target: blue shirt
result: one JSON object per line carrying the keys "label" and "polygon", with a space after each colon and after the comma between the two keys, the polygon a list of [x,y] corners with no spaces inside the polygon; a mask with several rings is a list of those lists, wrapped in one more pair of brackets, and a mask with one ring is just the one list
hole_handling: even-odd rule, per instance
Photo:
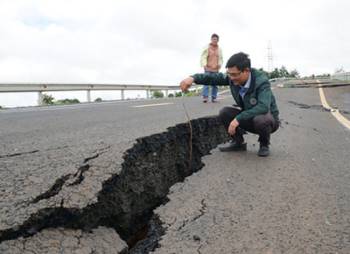
{"label": "blue shirt", "polygon": [[243,99],[250,86],[251,82],[251,74],[250,72],[248,80],[246,81],[245,85],[240,87],[239,93],[242,98]]}

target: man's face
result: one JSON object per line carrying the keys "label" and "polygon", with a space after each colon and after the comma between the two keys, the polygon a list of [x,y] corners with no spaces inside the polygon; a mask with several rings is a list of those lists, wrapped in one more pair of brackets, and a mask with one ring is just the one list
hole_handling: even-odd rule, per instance
{"label": "man's face", "polygon": [[242,71],[241,71],[235,66],[233,67],[231,67],[227,68],[227,74],[231,80],[232,80],[235,85],[244,85],[248,79],[249,78],[250,70],[251,69],[247,68]]}
{"label": "man's face", "polygon": [[218,43],[218,38],[217,37],[213,37],[211,38],[211,42],[213,45],[217,45]]}

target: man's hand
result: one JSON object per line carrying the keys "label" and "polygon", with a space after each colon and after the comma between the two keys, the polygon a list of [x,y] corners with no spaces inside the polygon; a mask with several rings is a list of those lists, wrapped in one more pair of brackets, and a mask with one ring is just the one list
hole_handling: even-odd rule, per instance
{"label": "man's hand", "polygon": [[194,78],[190,77],[187,78],[182,81],[181,80],[180,87],[182,91],[182,92],[186,92],[190,87],[194,81]]}
{"label": "man's hand", "polygon": [[233,120],[232,120],[228,128],[228,133],[232,136],[236,133],[236,129],[239,125],[239,122],[235,119]]}

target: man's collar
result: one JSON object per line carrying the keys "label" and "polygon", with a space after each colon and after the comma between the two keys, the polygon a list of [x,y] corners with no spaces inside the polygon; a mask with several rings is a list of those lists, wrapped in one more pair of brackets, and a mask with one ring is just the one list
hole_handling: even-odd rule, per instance
{"label": "man's collar", "polygon": [[244,88],[248,89],[250,87],[251,81],[251,73],[250,71],[248,79],[245,84],[244,87]]}

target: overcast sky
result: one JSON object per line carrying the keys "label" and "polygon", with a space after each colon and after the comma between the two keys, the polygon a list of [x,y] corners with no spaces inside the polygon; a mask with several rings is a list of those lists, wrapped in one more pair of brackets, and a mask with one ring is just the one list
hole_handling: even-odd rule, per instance
{"label": "overcast sky", "polygon": [[333,73],[336,68],[343,67],[346,71],[350,70],[350,31],[350,0],[264,0],[241,1],[229,0],[149,0],[145,1],[127,0],[0,0],[0,82],[78,82],[176,85],[183,78],[190,74],[202,71],[198,64],[201,51],[208,43],[213,32],[220,35],[219,45],[223,48],[224,62],[234,53],[242,51],[250,55],[253,67],[268,69],[268,42],[271,41],[274,67],[286,66],[288,70],[297,69],[301,75]]}
{"label": "overcast sky", "polygon": [[211,33],[220,34],[220,44],[223,50],[225,60],[234,53],[242,50],[251,56],[253,66],[268,69],[267,54],[268,41],[271,41],[274,67],[286,66],[288,70],[296,69],[303,75],[326,73],[332,73],[337,68],[350,69],[350,35],[349,31],[350,23],[350,2],[346,0],[288,0],[247,1],[217,0],[210,1],[200,0],[150,0],[146,1],[120,0],[101,0],[97,1],[77,0],[0,0],[0,82],[50,81],[69,82],[90,82],[176,84],[185,76],[201,70],[199,66],[199,56],[201,51],[209,41]]}

